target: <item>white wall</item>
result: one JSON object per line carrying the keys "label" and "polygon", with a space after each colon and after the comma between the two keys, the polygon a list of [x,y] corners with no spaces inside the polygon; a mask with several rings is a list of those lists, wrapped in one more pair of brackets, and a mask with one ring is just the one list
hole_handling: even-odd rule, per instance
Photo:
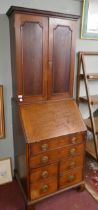
{"label": "white wall", "polygon": [[0,85],[1,83],[4,87],[4,102],[5,120],[5,135],[6,135],[5,139],[0,139],[0,156],[1,158],[8,157],[13,157],[13,153],[12,128],[12,122],[11,117],[12,119],[11,112],[11,97],[12,93],[11,78],[11,72],[10,55],[10,47],[9,30],[8,20],[6,16],[7,15],[0,15]]}
{"label": "white wall", "polygon": [[75,1],[77,0],[59,0],[61,1],[55,0],[31,0],[33,1],[29,0],[28,1],[26,0],[0,0],[0,13],[6,13],[6,12],[11,5],[20,6],[24,7],[40,9],[44,10],[48,10],[61,12],[73,14],[80,14],[81,9],[80,4],[81,6],[81,2],[79,0]]}
{"label": "white wall", "polygon": [[[0,0],[0,84],[4,84],[4,94],[5,122],[5,126],[6,138],[1,140],[0,141],[0,156],[1,158],[11,156],[13,161],[14,160],[13,155],[14,157],[13,146],[12,125],[12,118],[11,105],[12,87],[11,74],[10,53],[10,47],[9,28],[9,24],[7,16],[5,14],[11,5],[15,6],[19,6],[38,9],[55,11],[60,12],[72,14],[81,15],[81,12],[82,4],[80,0],[59,0],[61,1],[55,0],[27,0]],[[98,41],[88,40],[81,40],[80,37],[80,20],[78,20],[77,25],[77,37],[76,48],[76,52],[81,51],[97,51],[98,49]],[[75,84],[76,82],[76,76],[77,68],[76,68],[75,75]],[[77,58],[76,60],[76,67],[77,67]],[[75,93],[75,89],[74,87],[74,91]]]}

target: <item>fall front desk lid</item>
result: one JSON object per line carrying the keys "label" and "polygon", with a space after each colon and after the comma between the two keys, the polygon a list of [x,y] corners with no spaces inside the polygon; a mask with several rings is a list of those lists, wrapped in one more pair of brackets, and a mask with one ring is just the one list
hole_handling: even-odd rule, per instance
{"label": "fall front desk lid", "polygon": [[49,101],[37,103],[27,104],[21,104],[20,107],[20,111],[22,123],[26,138],[27,142],[27,143],[31,143],[38,142],[42,140],[63,136],[74,133],[86,131],[86,128],[78,108],[74,100],[62,100],[58,101]]}

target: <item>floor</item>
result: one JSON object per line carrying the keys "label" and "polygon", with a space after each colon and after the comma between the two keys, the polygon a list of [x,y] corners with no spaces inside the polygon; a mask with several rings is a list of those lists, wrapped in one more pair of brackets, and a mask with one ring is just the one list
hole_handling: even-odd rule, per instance
{"label": "floor", "polygon": [[75,190],[69,190],[71,191],[67,191],[56,196],[54,196],[36,205],[36,210],[88,210],[86,209],[93,210],[98,210],[98,204],[94,199],[86,190],[82,192],[78,192]]}
{"label": "floor", "polygon": [[[83,192],[79,192],[75,189],[73,189],[56,195],[44,200],[44,201],[37,204],[36,205],[35,210],[88,210],[86,209],[93,210],[98,210],[98,204],[92,196],[85,190]],[[2,185],[0,187],[0,210],[25,210],[25,206],[23,198],[19,188],[16,181],[12,181],[14,182],[8,184]]]}

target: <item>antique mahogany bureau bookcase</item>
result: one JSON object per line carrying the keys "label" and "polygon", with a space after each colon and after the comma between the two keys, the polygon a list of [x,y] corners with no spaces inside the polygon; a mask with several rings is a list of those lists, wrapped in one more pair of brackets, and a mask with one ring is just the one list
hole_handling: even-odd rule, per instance
{"label": "antique mahogany bureau bookcase", "polygon": [[84,182],[84,153],[86,129],[77,106],[73,98],[74,59],[75,51],[75,33],[77,16],[63,14],[45,11],[16,7],[12,6],[8,11],[7,14],[9,18],[10,26],[11,55],[12,73],[12,81],[13,93],[12,104],[13,126],[13,133],[15,156],[15,166],[16,176],[23,192],[26,203],[27,209],[34,209],[34,204],[39,201],[50,196],[61,192],[72,187],[81,186]]}

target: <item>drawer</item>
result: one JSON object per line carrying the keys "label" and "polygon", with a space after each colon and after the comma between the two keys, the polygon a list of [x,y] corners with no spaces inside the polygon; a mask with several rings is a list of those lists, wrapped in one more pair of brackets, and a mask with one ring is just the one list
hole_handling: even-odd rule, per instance
{"label": "drawer", "polygon": [[72,170],[68,173],[66,173],[60,176],[59,179],[59,188],[67,187],[78,183],[82,181],[83,179],[83,175],[82,177],[83,172],[83,168],[79,168],[76,170]]}
{"label": "drawer", "polygon": [[54,176],[57,177],[58,172],[58,168],[57,164],[50,164],[50,165],[43,167],[35,169],[32,170],[31,168],[30,173],[30,182],[33,183],[36,181],[39,181],[40,179],[44,180],[49,179],[49,178]]}
{"label": "drawer", "polygon": [[54,150],[48,151],[50,152],[45,152],[43,153],[30,158],[30,168],[34,168],[39,167],[43,165],[49,164],[53,162],[61,160],[61,159],[73,157],[79,154],[82,154],[84,150],[84,144],[80,144],[76,146],[75,145],[73,146],[69,146]]}
{"label": "drawer", "polygon": [[55,138],[48,140],[44,140],[40,142],[37,142],[33,144],[30,144],[30,157],[32,154],[32,156],[37,154],[40,153],[50,150],[63,147],[64,146],[72,144],[72,145],[80,143],[84,142],[83,141],[84,138],[85,140],[84,133],[75,133],[77,134],[72,134],[61,137]]}
{"label": "drawer", "polygon": [[30,184],[30,194],[31,200],[34,200],[46,195],[47,195],[56,191],[57,191],[57,178],[51,178],[53,179],[49,179],[48,181],[42,181],[42,180],[38,182],[33,183],[35,184]]}
{"label": "drawer", "polygon": [[84,156],[82,155],[78,155],[80,156],[76,156],[68,159],[63,159],[65,160],[60,161],[60,173],[61,175],[64,171],[73,169],[77,167],[83,167]]}

